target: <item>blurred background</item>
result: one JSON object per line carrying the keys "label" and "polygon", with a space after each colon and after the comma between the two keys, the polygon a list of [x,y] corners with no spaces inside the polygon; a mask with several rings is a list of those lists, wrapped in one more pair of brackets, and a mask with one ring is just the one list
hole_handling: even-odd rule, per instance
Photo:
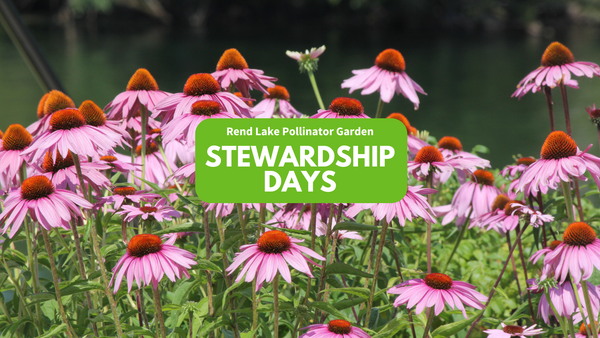
{"label": "blurred background", "polygon": [[[421,97],[421,108],[416,111],[407,99],[397,96],[384,107],[384,115],[401,111],[418,130],[429,130],[434,137],[457,136],[467,151],[479,143],[488,146],[490,153],[483,155],[497,168],[513,162],[513,154],[538,157],[543,142],[550,130],[545,98],[542,93],[528,94],[520,100],[510,97],[520,79],[540,65],[540,59],[547,45],[554,41],[560,41],[571,49],[577,61],[600,62],[600,2],[589,0],[562,1],[518,0],[491,1],[485,0],[256,0],[211,1],[171,0],[0,0],[12,2],[66,90],[78,106],[83,100],[90,99],[103,107],[125,88],[130,77],[139,68],[146,68],[154,75],[161,89],[170,92],[181,92],[187,77],[195,73],[215,71],[216,64],[223,51],[229,48],[238,48],[251,67],[264,70],[266,75],[280,78],[277,83],[288,88],[292,105],[305,114],[313,115],[318,108],[307,75],[299,73],[297,63],[285,55],[286,50],[301,50],[326,44],[327,50],[321,57],[316,77],[326,105],[338,96],[350,96],[361,100],[368,114],[374,115],[379,95],[361,96],[359,91],[350,95],[340,85],[353,69],[371,68],[378,53],[387,48],[395,48],[403,54],[406,61],[406,72],[429,94]],[[0,130],[16,123],[27,125],[35,121],[37,104],[44,92],[4,29],[0,26]],[[581,149],[592,143],[591,153],[599,155],[597,128],[589,120],[585,107],[600,103],[600,78],[589,79],[578,78],[580,89],[568,89],[574,137]],[[562,103],[558,89],[553,90],[557,128],[565,130]],[[254,98],[260,100],[263,96],[254,92]]]}

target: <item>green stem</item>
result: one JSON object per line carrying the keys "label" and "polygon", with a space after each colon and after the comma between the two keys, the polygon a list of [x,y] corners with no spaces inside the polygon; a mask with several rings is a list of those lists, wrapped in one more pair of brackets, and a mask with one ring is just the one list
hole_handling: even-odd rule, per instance
{"label": "green stem", "polygon": [[[325,288],[326,283],[325,282],[325,272],[327,268],[327,255],[329,243],[329,239],[331,238],[332,229],[332,225],[334,210],[334,206],[331,202],[330,207],[329,215],[325,237],[325,241],[322,250],[322,256],[325,257],[325,261],[323,263],[323,267],[321,268],[321,272],[320,281],[318,285],[317,294],[317,301],[321,301],[324,295],[320,292]],[[319,323],[319,315],[321,311],[315,311],[314,323]]]}
{"label": "green stem", "polygon": [[558,312],[553,304],[549,295],[548,289],[547,291],[545,288],[544,293],[545,297],[560,325],[562,331],[565,338],[569,336],[568,335],[567,329],[565,326],[565,320],[566,319],[561,316],[557,316]]}
{"label": "green stem", "polygon": [[246,223],[244,217],[243,211],[243,207],[241,203],[236,203],[236,204],[238,215],[239,220],[242,231],[244,242],[244,244],[249,244],[248,239],[246,231]]}
{"label": "green stem", "polygon": [[[427,223],[426,228],[427,253],[427,274],[431,273],[432,269],[432,226],[430,222],[425,222]],[[430,173],[426,179],[426,188],[431,189],[432,187],[433,173]],[[427,197],[429,205],[432,206],[432,201],[433,197],[430,193]]]}
{"label": "green stem", "polygon": [[273,283],[273,288],[274,310],[274,338],[278,338],[279,336],[279,282],[279,272],[277,272],[274,278]]}
{"label": "green stem", "polygon": [[158,319],[161,336],[162,338],[166,338],[166,330],[164,322],[164,318],[163,316],[161,302],[160,293],[157,285],[157,289],[152,288],[153,292],[154,299],[155,313],[156,318]]}
{"label": "green stem", "polygon": [[435,316],[435,312],[433,308],[429,308],[426,325],[424,329],[424,331],[423,338],[427,338],[429,336],[429,332]]}
{"label": "green stem", "polygon": [[573,322],[572,318],[568,318],[570,319],[566,319],[568,323],[569,329],[571,334],[571,338],[576,338],[576,331],[575,331]]}
{"label": "green stem", "polygon": [[561,184],[565,201],[566,208],[568,219],[569,224],[574,223],[575,221],[573,210],[573,202],[569,182],[561,181]]}
{"label": "green stem", "polygon": [[[161,141],[161,143],[159,143],[158,147],[164,162],[171,176],[172,174],[173,176],[173,172],[165,153],[165,152]],[[174,178],[174,181],[175,185],[181,194],[183,194],[183,190],[179,183]]]}
{"label": "green stem", "polygon": [[[238,325],[236,318],[235,309],[235,305],[232,297],[229,301],[230,308],[232,312],[231,314],[232,320],[232,327],[234,338],[240,338],[239,332]],[[225,252],[221,252],[220,247],[218,251],[222,253],[223,269],[223,276],[227,288],[231,287],[231,281],[226,272],[226,270],[229,265],[227,256]],[[216,216],[216,221],[218,232],[220,238],[220,242],[219,246],[224,243],[225,239],[225,235],[224,230],[225,230],[222,223],[222,219],[220,215]]]}
{"label": "green stem", "polygon": [[385,244],[386,232],[388,227],[388,223],[385,219],[381,219],[381,231],[378,249],[377,253],[377,257],[375,261],[375,266],[373,274],[373,278],[371,287],[371,291],[369,297],[366,310],[365,325],[363,325],[367,328],[369,328],[369,324],[370,316],[373,304],[373,300],[377,283],[378,276],[381,265],[383,249]]}
{"label": "green stem", "polygon": [[320,109],[325,109],[325,107],[321,98],[321,96],[317,85],[316,80],[312,71],[308,71],[308,75],[311,83],[317,100],[319,105]]}
{"label": "green stem", "polygon": [[470,218],[471,212],[470,212],[466,222],[462,227],[460,231],[457,239],[453,248],[443,269],[442,268],[442,273],[445,273],[457,249],[463,238],[470,221]]}
{"label": "green stem", "polygon": [[[581,284],[585,302],[588,313],[587,317],[588,317],[590,324],[589,323],[591,332],[592,330],[593,338],[598,338],[598,331],[596,327],[596,318],[593,318],[593,308],[590,300],[588,288],[587,283],[587,281],[582,281]],[[583,317],[583,312],[582,315]]]}
{"label": "green stem", "polygon": [[[587,317],[589,317],[590,312],[587,316],[584,316],[584,311],[579,295],[577,284],[570,278],[569,277],[574,292],[578,307],[581,315],[584,326],[586,329],[587,333],[587,337],[592,337],[592,333],[590,331],[590,326],[586,325],[585,326],[586,318]],[[582,284],[582,289],[585,282],[586,281],[582,281],[581,286]],[[590,320],[590,325],[592,321],[593,320]],[[594,311],[589,311],[592,312]]]}
{"label": "green stem", "polygon": [[[316,240],[316,221],[317,205],[316,203],[312,203],[310,204],[311,212],[311,216],[309,225],[311,230],[311,245],[310,247],[314,252]],[[306,293],[304,301],[304,305],[306,305],[310,294],[311,285],[313,280],[309,277],[308,276],[307,282],[307,286]]]}
{"label": "green stem", "polygon": [[375,118],[380,118],[382,114],[383,108],[384,103],[382,99],[380,97],[378,104]]}
{"label": "green stem", "polygon": [[140,105],[141,121],[141,154],[140,152],[142,166],[141,171],[141,179],[142,177],[141,185],[141,189],[144,190],[145,188],[145,184],[144,180],[146,179],[145,173],[146,169],[145,164],[146,166],[146,136],[148,121],[148,111],[144,105]]}

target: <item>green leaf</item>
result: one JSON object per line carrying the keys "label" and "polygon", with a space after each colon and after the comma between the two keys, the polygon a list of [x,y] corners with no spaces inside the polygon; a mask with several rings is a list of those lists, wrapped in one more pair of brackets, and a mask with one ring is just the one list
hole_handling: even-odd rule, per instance
{"label": "green leaf", "polygon": [[335,302],[334,307],[339,310],[343,310],[360,304],[365,302],[368,298],[364,298],[360,298],[347,299],[345,300]]}
{"label": "green leaf", "polygon": [[325,273],[327,275],[332,274],[336,274],[353,275],[368,278],[373,278],[373,275],[353,267],[347,264],[343,263],[336,262],[327,266]]}
{"label": "green leaf", "polygon": [[20,327],[26,323],[29,322],[34,323],[28,318],[30,317],[27,317],[13,323],[7,327],[2,335],[2,338],[8,338],[13,337],[13,336]]}
{"label": "green leaf", "polygon": [[228,236],[222,244],[220,248],[221,252],[224,253],[226,252],[243,237],[243,232],[236,233],[238,234]]}
{"label": "green leaf", "polygon": [[234,284],[225,291],[223,295],[222,306],[222,310],[220,311],[225,311],[225,309],[228,305],[227,301],[227,297],[229,293],[244,283],[244,281],[243,279],[238,282]]}
{"label": "green leaf", "polygon": [[499,286],[498,285],[495,289],[495,290],[507,299],[510,299],[503,289]]}
{"label": "green leaf", "polygon": [[193,281],[186,281],[179,285],[178,286],[175,291],[172,300],[173,298],[173,303],[179,305],[183,305],[184,302],[191,290],[200,283],[200,279],[197,279]]}
{"label": "green leaf", "polygon": [[332,231],[342,230],[359,231],[373,231],[381,229],[379,228],[381,227],[352,222],[341,222],[336,224]]}
{"label": "green leaf", "polygon": [[356,295],[363,298],[368,299],[370,295],[370,290],[366,288],[360,287],[349,287],[347,288],[331,288],[326,290],[320,291],[323,292],[327,292],[325,291],[334,292],[340,292],[349,294]]}
{"label": "green leaf", "polygon": [[334,316],[339,319],[349,320],[348,319],[343,313],[342,313],[332,305],[324,302],[318,301],[311,302],[309,306],[326,312]]}
{"label": "green leaf", "polygon": [[204,231],[204,227],[199,223],[194,223],[188,222],[190,223],[185,223],[166,228],[152,233],[158,236],[159,236],[170,233],[183,232],[202,232]]}
{"label": "green leaf", "polygon": [[478,311],[470,318],[440,326],[432,332],[431,336],[435,338],[438,337],[449,337],[459,332],[469,326],[483,311]]}
{"label": "green leaf", "polygon": [[218,266],[210,261],[202,259],[197,260],[198,264],[193,268],[197,268],[201,270],[207,270],[219,272],[222,272],[222,269]]}
{"label": "green leaf", "polygon": [[104,290],[103,284],[98,283],[90,282],[86,280],[81,280],[71,284],[60,290],[61,295],[62,297],[74,294],[95,290]]}

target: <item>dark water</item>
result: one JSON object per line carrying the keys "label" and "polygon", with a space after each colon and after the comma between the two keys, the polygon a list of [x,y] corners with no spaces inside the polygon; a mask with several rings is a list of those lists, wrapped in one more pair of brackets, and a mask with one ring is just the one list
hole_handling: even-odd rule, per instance
{"label": "dark water", "polygon": [[[406,98],[396,97],[384,109],[384,115],[394,112],[404,113],[419,130],[428,130],[438,138],[448,135],[458,137],[467,151],[477,144],[489,146],[490,152],[487,156],[495,168],[511,163],[513,154],[538,156],[542,144],[549,131],[548,115],[543,93],[529,94],[519,101],[510,97],[517,83],[529,72],[537,67],[545,47],[555,39],[565,43],[579,60],[600,63],[600,48],[598,31],[591,29],[575,29],[551,40],[524,36],[507,36],[480,37],[455,35],[442,37],[398,36],[390,32],[370,31],[352,32],[341,30],[320,31],[314,28],[308,32],[283,28],[279,31],[243,32],[239,34],[175,32],[160,28],[112,29],[100,30],[93,34],[81,29],[75,37],[57,26],[33,27],[34,34],[76,104],[90,98],[102,107],[125,88],[129,78],[137,68],[144,67],[151,71],[163,91],[180,92],[188,76],[194,73],[214,71],[217,62],[224,49],[235,47],[244,55],[251,68],[263,69],[267,75],[279,77],[278,84],[288,87],[292,104],[305,114],[315,114],[317,107],[307,76],[299,73],[296,62],[285,55],[285,49],[297,50],[325,44],[327,49],[320,62],[317,80],[326,105],[337,96],[349,96],[347,90],[340,87],[342,81],[351,76],[351,70],[370,67],[378,53],[386,48],[395,48],[402,52],[406,60],[407,72],[429,95],[421,97],[421,107],[417,112]],[[7,36],[0,31],[0,130],[13,123],[29,124],[35,120],[37,104],[43,93]],[[584,107],[600,102],[600,79],[578,78],[581,90],[568,90],[574,137],[581,149],[593,142],[592,154],[600,155],[596,128],[589,120]],[[360,99],[371,116],[375,113],[378,95],[362,96],[357,91],[350,96]],[[557,128],[564,129],[564,120],[559,90],[554,89]]]}

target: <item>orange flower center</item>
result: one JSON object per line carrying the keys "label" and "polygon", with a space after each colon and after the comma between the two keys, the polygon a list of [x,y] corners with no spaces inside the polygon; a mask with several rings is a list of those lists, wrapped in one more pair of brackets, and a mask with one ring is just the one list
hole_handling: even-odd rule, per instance
{"label": "orange flower center", "polygon": [[410,129],[409,134],[414,135],[412,136],[417,136],[418,132],[418,131],[415,127],[411,126]]}
{"label": "orange flower center", "polygon": [[55,112],[50,119],[50,124],[53,130],[69,130],[75,128],[81,127],[86,124],[85,118],[83,116],[77,109],[66,109]]}
{"label": "orange flower center", "polygon": [[234,48],[232,48],[225,51],[219,60],[217,66],[216,70],[219,71],[227,69],[235,69],[240,70],[247,69],[248,65],[246,61],[239,51]]}
{"label": "orange flower center", "polygon": [[220,104],[214,101],[202,100],[203,101],[198,101],[192,104],[191,113],[194,115],[207,116],[211,116],[217,114],[221,112],[221,108]]}
{"label": "orange flower center", "polygon": [[152,128],[154,129],[150,129],[148,133],[150,135],[157,134],[161,134],[161,128]]}
{"label": "orange flower center", "polygon": [[329,107],[329,110],[336,113],[340,115],[359,115],[364,113],[364,109],[360,101],[352,98],[339,97],[333,100]]}
{"label": "orange flower center", "polygon": [[513,335],[520,334],[522,334],[524,330],[522,327],[514,325],[507,325],[503,328],[503,332]]}
{"label": "orange flower center", "polygon": [[162,249],[163,244],[161,239],[157,235],[149,234],[140,234],[132,237],[127,246],[127,251],[131,256],[138,257],[142,257],[146,255],[158,252]]}
{"label": "orange flower center", "polygon": [[473,174],[472,178],[474,182],[479,183],[490,186],[494,186],[494,178],[493,174],[489,171],[480,169],[481,170],[476,170]]}
{"label": "orange flower center", "polygon": [[336,320],[331,320],[328,324],[328,330],[331,332],[338,334],[346,335],[350,333],[351,331],[352,326],[350,322],[344,320],[340,320],[338,319]]}
{"label": "orange flower center", "polygon": [[44,104],[43,112],[44,116],[50,115],[60,110],[71,108],[76,108],[75,104],[72,99],[65,94],[57,90],[53,90],[49,92]]}
{"label": "orange flower center", "polygon": [[516,164],[518,165],[522,164],[528,166],[532,164],[536,161],[536,159],[532,157],[524,157],[517,159]]}
{"label": "orange flower center", "polygon": [[65,159],[57,151],[57,157],[55,162],[51,155],[50,151],[48,151],[43,162],[42,166],[45,171],[55,173],[62,169],[64,169],[74,165],[74,162],[72,156],[70,151]]}
{"label": "orange flower center", "polygon": [[563,242],[559,240],[555,240],[553,241],[552,241],[548,247],[552,250],[557,249],[555,248]]}
{"label": "orange flower center", "polygon": [[22,150],[29,146],[32,143],[33,139],[30,133],[22,126],[18,124],[10,125],[4,134],[3,139],[2,146],[4,150]]}
{"label": "orange flower center", "polygon": [[4,135],[4,134],[0,129],[0,139],[2,139]]}
{"label": "orange flower center", "polygon": [[79,108],[79,111],[83,116],[85,120],[86,124],[97,127],[105,125],[106,121],[105,115],[101,108],[94,103],[94,102],[90,100],[85,100]]}
{"label": "orange flower center", "polygon": [[278,99],[282,99],[288,101],[289,101],[290,96],[288,91],[285,87],[278,85],[274,86],[276,87],[271,88],[267,88],[268,93],[270,94],[264,94],[264,98]]}
{"label": "orange flower center", "polygon": [[47,99],[49,95],[49,93],[47,93],[43,95],[43,96],[40,100],[37,109],[37,113],[38,119],[40,119],[44,117],[44,107]]}
{"label": "orange flower center", "polygon": [[408,120],[403,114],[399,113],[391,113],[387,118],[395,119],[398,120],[404,124],[408,132],[411,127],[411,126]]}
{"label": "orange flower center", "polygon": [[544,143],[542,147],[541,154],[541,158],[546,159],[559,159],[568,157],[576,155],[577,151],[577,146],[574,140],[569,136],[565,133],[561,131],[553,131],[547,138]]}
{"label": "orange flower center", "polygon": [[155,91],[159,90],[158,84],[148,70],[143,68],[139,68],[134,74],[129,81],[126,90],[129,91],[137,91],[142,90],[151,91]]}
{"label": "orange flower center", "polygon": [[203,73],[195,74],[190,76],[184,86],[183,93],[188,96],[195,96],[210,95],[218,93],[221,89],[220,85],[214,78],[211,74]]}
{"label": "orange flower center", "polygon": [[455,151],[462,151],[463,148],[461,142],[457,138],[449,136],[445,136],[440,139],[438,143],[438,147],[441,148],[450,150]]}
{"label": "orange flower center", "polygon": [[[514,211],[520,207],[511,205],[514,203],[525,204],[521,201],[515,200],[511,200],[507,202],[504,208],[505,214],[506,216],[510,216],[513,215],[513,210]],[[523,213],[519,211],[518,211],[514,213],[514,214],[519,216]]]}
{"label": "orange flower center", "polygon": [[143,206],[139,208],[141,212],[148,213],[156,212],[158,209],[156,207],[148,206]]}
{"label": "orange flower center", "polygon": [[277,230],[272,230],[264,233],[259,239],[257,243],[259,250],[264,253],[274,254],[278,254],[283,252],[289,250],[291,246],[291,242],[287,234],[281,231]]}
{"label": "orange flower center", "polygon": [[401,53],[394,49],[386,49],[378,55],[375,61],[376,66],[385,70],[396,72],[401,72],[405,70],[405,61]]}
{"label": "orange flower center", "polygon": [[504,209],[506,205],[510,200],[509,197],[503,194],[499,194],[494,200],[491,207],[492,211],[494,211],[500,209]]}
{"label": "orange flower center", "polygon": [[[148,142],[146,148],[146,155],[148,155],[156,152],[159,151],[158,145],[154,142]],[[136,149],[136,155],[139,156],[141,155],[141,150],[142,146],[140,144]]]}
{"label": "orange flower center", "polygon": [[430,273],[424,278],[425,284],[432,288],[442,290],[447,290],[451,288],[452,286],[452,279],[447,275],[440,273]]}
{"label": "orange flower center", "polygon": [[[586,328],[585,323],[582,323],[581,327],[580,325],[579,333],[584,336],[588,336]],[[590,332],[592,332],[590,323],[589,325],[588,323],[587,328]],[[598,323],[596,320],[596,327],[598,327]]]}
{"label": "orange flower center", "polygon": [[104,156],[100,157],[100,160],[107,162],[113,162],[117,161],[117,158],[114,156],[113,156],[107,155],[109,156]]}
{"label": "orange flower center", "polygon": [[596,240],[596,234],[594,230],[586,223],[582,222],[576,222],[569,225],[565,231],[563,235],[563,241],[567,244],[573,246],[585,246],[592,243]]}
{"label": "orange flower center", "polygon": [[542,57],[541,64],[544,67],[558,66],[575,62],[574,57],[571,51],[567,47],[562,44],[558,42],[552,42],[546,49]]}
{"label": "orange flower center", "polygon": [[420,163],[424,163],[443,162],[444,160],[443,156],[441,153],[436,147],[432,146],[426,146],[422,148],[421,148],[417,154],[415,158],[415,162]]}
{"label": "orange flower center", "polygon": [[43,198],[48,196],[54,192],[54,186],[50,180],[46,176],[40,175],[38,176],[34,176],[27,179],[22,183],[21,188],[21,195],[22,199],[29,200],[35,200]]}
{"label": "orange flower center", "polygon": [[135,194],[136,190],[135,188],[131,187],[118,187],[113,189],[113,195],[115,195],[126,196]]}

